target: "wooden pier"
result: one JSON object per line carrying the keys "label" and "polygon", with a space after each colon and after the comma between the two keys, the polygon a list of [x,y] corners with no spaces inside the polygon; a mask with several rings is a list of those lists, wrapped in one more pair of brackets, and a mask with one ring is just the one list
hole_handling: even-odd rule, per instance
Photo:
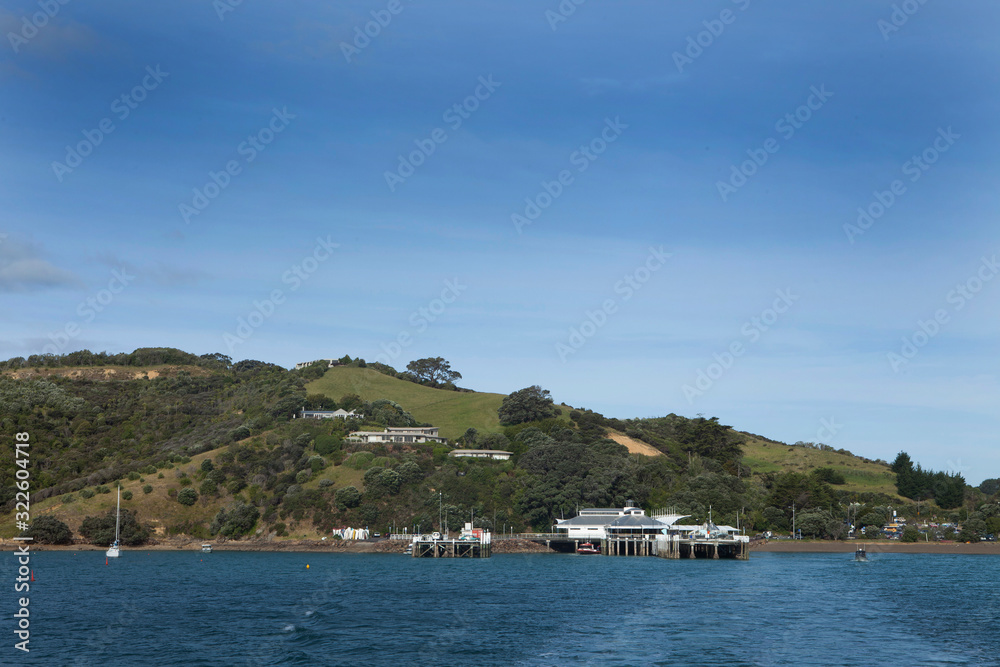
{"label": "wooden pier", "polygon": [[480,540],[442,539],[438,540],[417,538],[412,543],[412,557],[417,558],[489,558],[492,552],[490,539]]}
{"label": "wooden pier", "polygon": [[675,535],[657,537],[653,544],[653,555],[663,558],[672,559],[690,558],[728,559],[749,560],[749,540],[741,536],[730,538],[701,539],[693,538],[681,538]]}
{"label": "wooden pier", "polygon": [[749,560],[749,540],[744,536],[723,537],[710,539],[685,537],[675,534],[671,535],[613,536],[603,539],[589,539],[569,538],[564,534],[542,533],[528,533],[505,536],[496,536],[497,539],[522,539],[544,544],[554,550],[566,553],[578,552],[580,543],[589,542],[600,546],[602,556],[656,556],[667,559],[696,558]]}

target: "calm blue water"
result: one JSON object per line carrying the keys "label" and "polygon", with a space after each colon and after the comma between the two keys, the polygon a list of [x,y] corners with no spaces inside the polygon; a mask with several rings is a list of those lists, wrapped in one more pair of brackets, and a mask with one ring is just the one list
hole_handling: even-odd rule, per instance
{"label": "calm blue water", "polygon": [[[13,586],[4,585],[1,664],[50,665],[542,665],[565,664],[624,665],[1000,665],[1000,557],[874,554],[870,563],[853,563],[851,554],[754,554],[749,562],[558,555],[501,555],[481,560],[431,560],[392,555],[285,554],[216,552],[211,554],[128,551],[106,567],[102,552],[38,552],[33,559],[36,581],[31,593],[32,638],[28,657],[12,648]],[[2,554],[7,581],[13,581],[16,565],[10,552]]]}

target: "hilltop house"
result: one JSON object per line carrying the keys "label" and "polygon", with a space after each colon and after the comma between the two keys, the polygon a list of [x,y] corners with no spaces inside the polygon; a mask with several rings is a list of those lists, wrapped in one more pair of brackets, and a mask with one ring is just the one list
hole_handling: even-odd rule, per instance
{"label": "hilltop house", "polygon": [[327,367],[330,368],[339,365],[339,360],[333,359],[320,359],[312,361],[296,363],[295,370],[299,370],[307,367],[313,364],[321,362],[327,362]]}
{"label": "hilltop house", "polygon": [[296,415],[300,418],[327,419],[339,419],[356,418],[361,419],[364,415],[350,411],[346,411],[342,409],[334,410],[305,410],[304,408]]}
{"label": "hilltop house", "polygon": [[426,442],[447,443],[446,438],[439,437],[439,427],[388,427],[383,431],[356,431],[349,434],[348,441],[364,443],[422,443]]}
{"label": "hilltop house", "polygon": [[449,456],[455,457],[486,458],[498,460],[508,460],[512,457],[512,452],[500,450],[463,449],[462,449],[457,449],[449,452]]}

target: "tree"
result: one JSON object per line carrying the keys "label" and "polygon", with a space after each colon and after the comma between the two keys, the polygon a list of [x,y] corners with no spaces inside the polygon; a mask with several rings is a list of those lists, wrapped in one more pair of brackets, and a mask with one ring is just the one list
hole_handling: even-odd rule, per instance
{"label": "tree", "polygon": [[420,359],[407,363],[407,369],[417,383],[438,387],[444,385],[453,384],[455,380],[461,379],[462,375],[456,371],[451,370],[450,363],[441,357]]}
{"label": "tree", "polygon": [[984,480],[980,485],[979,489],[983,494],[989,497],[995,495],[1000,489],[1000,479],[994,478]]}
{"label": "tree", "polygon": [[338,406],[335,400],[323,394],[315,393],[306,395],[305,408],[312,410],[336,410]]}
{"label": "tree", "polygon": [[[103,516],[97,517],[87,516],[80,526],[80,534],[92,544],[101,545],[107,545],[113,543],[115,536],[116,513],[113,509]],[[123,508],[121,512],[120,533],[120,541],[127,546],[138,546],[148,541],[150,534],[149,528],[139,523],[137,514],[130,510]]]}
{"label": "tree", "polygon": [[901,538],[901,542],[917,542],[920,538],[920,532],[916,527],[912,526],[907,526],[903,531]]}
{"label": "tree", "polygon": [[514,392],[505,397],[498,411],[500,423],[506,426],[541,420],[555,416],[555,411],[550,393],[536,384]]}
{"label": "tree", "polygon": [[239,501],[227,510],[223,509],[218,512],[211,525],[210,530],[213,534],[217,534],[228,537],[237,537],[251,533],[260,515],[259,510],[253,506]]}
{"label": "tree", "polygon": [[846,483],[845,476],[840,472],[828,467],[821,467],[813,470],[810,474],[820,481],[834,485],[841,485]]}
{"label": "tree", "polygon": [[198,493],[192,488],[184,488],[177,494],[177,499],[181,504],[189,506],[193,505],[198,500]]}
{"label": "tree", "polygon": [[361,493],[355,486],[348,486],[338,490],[335,495],[335,501],[341,510],[357,507],[361,501]]}
{"label": "tree", "polygon": [[68,544],[72,542],[72,534],[69,528],[66,524],[51,516],[42,516],[33,520],[28,530],[23,532],[22,536],[32,537],[35,543],[44,544]]}
{"label": "tree", "polygon": [[480,449],[499,450],[505,451],[509,449],[510,445],[510,442],[504,434],[498,433],[489,433],[478,442]]}
{"label": "tree", "polygon": [[828,536],[828,527],[833,518],[828,510],[810,510],[812,511],[803,512],[796,517],[796,529],[801,531],[802,535],[810,537],[824,537]]}
{"label": "tree", "polygon": [[397,427],[415,426],[417,422],[411,413],[407,412],[396,402],[386,399],[378,399],[366,404],[362,407],[366,420],[386,426]]}
{"label": "tree", "polygon": [[355,410],[363,404],[361,397],[357,394],[344,394],[337,403],[338,403],[341,409],[349,412]]}

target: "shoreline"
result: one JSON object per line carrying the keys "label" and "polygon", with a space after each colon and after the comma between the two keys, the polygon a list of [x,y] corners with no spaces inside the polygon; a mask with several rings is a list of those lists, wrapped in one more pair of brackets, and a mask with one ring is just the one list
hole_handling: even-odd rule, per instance
{"label": "shoreline", "polygon": [[[224,542],[183,538],[168,538],[149,544],[134,547],[122,546],[122,552],[182,551],[201,552],[202,543],[212,544],[213,552],[278,552],[301,553],[372,553],[403,554],[409,542],[401,540],[358,541],[346,540],[341,541],[300,539],[296,540],[248,541],[228,540]],[[500,540],[493,542],[493,553],[558,553],[546,547],[526,540]],[[64,545],[32,544],[29,548],[30,552],[51,551],[90,552],[104,552],[109,547],[89,544],[78,544]],[[0,543],[0,551],[15,551],[24,543],[3,539]]]}
{"label": "shoreline", "polygon": [[858,540],[849,542],[827,541],[814,541],[773,540],[765,543],[751,545],[751,552],[786,553],[853,553],[860,545],[864,545],[868,554],[883,553],[944,554],[969,555],[1000,555],[1000,543],[994,542],[967,543],[959,542],[919,542],[911,543],[875,541],[867,542]]}
{"label": "shoreline", "polygon": [[[200,552],[202,543],[212,543],[213,552],[277,552],[300,553],[403,554],[409,541],[341,541],[300,539],[296,540],[249,541],[229,541],[221,542],[183,538],[170,538],[137,547],[122,547],[125,552],[179,551]],[[863,544],[869,554],[890,553],[976,555],[1000,555],[1000,542],[965,543],[955,542],[935,543],[861,542],[771,540],[767,542],[751,544],[750,553],[852,553]],[[559,553],[547,547],[527,540],[498,540],[493,542],[493,554],[524,553]],[[29,546],[30,552],[49,551],[104,552],[108,547],[88,544],[58,545],[40,545]],[[3,539],[0,543],[0,551],[16,551],[23,543]]]}

